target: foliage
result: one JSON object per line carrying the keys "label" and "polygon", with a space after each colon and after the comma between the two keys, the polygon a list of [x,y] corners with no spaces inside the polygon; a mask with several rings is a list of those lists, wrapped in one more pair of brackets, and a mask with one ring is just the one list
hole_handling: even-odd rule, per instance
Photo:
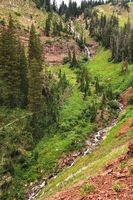
{"label": "foliage", "polygon": [[114,191],[116,192],[120,192],[122,188],[121,184],[118,182],[114,182],[112,185]]}
{"label": "foliage", "polygon": [[[119,118],[119,122],[110,130],[107,136],[103,142],[102,140],[102,142],[98,149],[96,150],[92,153],[86,156],[80,158],[76,160],[75,164],[70,168],[67,169],[62,172],[54,179],[50,180],[49,185],[44,189],[42,191],[38,199],[41,200],[54,194],[62,189],[61,187],[62,183],[64,185],[64,189],[67,189],[82,180],[82,181],[87,179],[85,178],[89,176],[94,176],[98,174],[107,164],[109,161],[117,158],[123,154],[127,152],[128,146],[128,142],[129,142],[132,135],[132,132],[128,132],[123,136],[116,138],[117,133],[129,118],[133,116],[132,108],[130,107],[126,109],[125,113]],[[58,184],[58,188],[54,186]]]}
{"label": "foliage", "polygon": [[90,193],[94,193],[96,190],[95,186],[91,184],[83,184],[82,189],[80,190],[82,195],[86,195]]}
{"label": "foliage", "polygon": [[133,31],[131,27],[131,23],[129,19],[128,20],[128,21],[124,26],[123,28],[119,26],[119,22],[117,17],[114,15],[108,18],[107,19],[106,15],[103,15],[103,13],[99,19],[98,12],[94,11],[91,17],[90,25],[89,32],[90,30],[90,35],[96,37],[97,40],[102,43],[103,46],[108,49],[111,49],[112,53],[110,60],[110,61],[119,62],[124,61],[124,65],[125,71],[129,70],[127,68],[128,65],[127,62],[132,63],[133,61],[133,47],[132,43],[133,39]]}
{"label": "foliage", "polygon": [[[0,92],[1,90],[0,99],[0,104],[3,105],[10,107],[22,106],[22,107],[26,106],[27,102],[26,103],[27,93],[27,63],[24,50],[16,36],[16,34],[13,20],[11,16],[9,16],[9,24],[7,30],[3,28],[2,32],[0,36],[0,50],[1,48],[0,57],[0,80],[1,78],[0,85]],[[23,81],[25,81],[25,86],[23,85]]]}
{"label": "foliage", "polygon": [[128,98],[128,105],[133,105],[133,96],[132,96]]}

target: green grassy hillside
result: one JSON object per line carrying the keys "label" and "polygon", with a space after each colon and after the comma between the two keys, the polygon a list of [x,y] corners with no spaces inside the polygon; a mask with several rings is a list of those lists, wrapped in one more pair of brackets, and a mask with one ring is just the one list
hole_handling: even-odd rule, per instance
{"label": "green grassy hillside", "polygon": [[51,196],[56,194],[56,192],[69,188],[75,184],[82,180],[86,180],[88,177],[93,176],[99,173],[109,161],[118,157],[125,153],[126,153],[127,149],[128,143],[130,140],[131,136],[133,136],[133,132],[130,130],[123,135],[119,137],[116,138],[116,135],[121,128],[128,120],[133,118],[133,113],[132,111],[133,107],[128,107],[124,113],[120,116],[119,121],[115,127],[110,131],[106,139],[102,142],[100,146],[95,152],[90,155],[77,159],[77,160],[74,166],[70,168],[65,170],[61,173],[59,174],[57,178],[53,179],[51,179],[47,187],[43,190],[41,192],[38,198],[40,200],[42,200],[49,196],[51,197]]}
{"label": "green grassy hillside", "polygon": [[[90,155],[88,155],[82,158],[78,158],[75,164],[70,168],[65,170],[58,175],[55,179],[51,179],[45,189],[41,191],[37,199],[42,200],[46,198],[56,194],[58,192],[69,188],[77,183],[82,180],[86,180],[88,177],[93,176],[99,173],[110,160],[117,158],[123,154],[127,152],[128,143],[133,133],[130,129],[121,136],[116,139],[116,136],[120,129],[128,123],[128,121],[133,119],[133,107],[130,106],[120,115],[118,123],[111,130],[108,134],[106,139],[102,142],[99,148]],[[133,75],[132,66],[129,67],[129,73],[121,75],[121,63],[117,64],[112,63],[108,62],[110,55],[110,51],[107,51],[102,48],[100,48],[97,53],[94,57],[89,63],[85,64],[93,77],[97,76],[100,77],[100,82],[106,85],[109,84],[112,86],[114,91],[117,95],[120,94],[132,85]],[[69,75],[68,76],[69,79],[73,81],[73,76]],[[68,71],[67,67],[61,69]],[[75,106],[73,110],[78,110]],[[75,101],[76,103],[76,97],[74,97]],[[69,108],[68,111],[69,113]]]}
{"label": "green grassy hillside", "polygon": [[110,4],[100,5],[102,6],[97,6],[96,8],[99,12],[99,14],[103,14],[102,13],[106,15],[107,16],[111,16],[113,13],[114,11],[118,17],[120,24],[120,25],[124,26],[123,25],[127,22],[128,18],[129,17],[132,23],[133,15],[133,5],[131,1],[128,5],[129,5],[129,14],[127,10],[121,9],[119,8],[121,7],[111,5],[111,2]]}
{"label": "green grassy hillside", "polygon": [[23,30],[29,30],[30,26],[31,27],[32,22],[33,23],[35,24],[37,28],[44,28],[45,18],[45,17],[44,13],[40,10],[36,8],[35,4],[31,1],[19,1],[15,0],[17,1],[10,1],[10,4],[9,1],[3,1],[0,5],[0,23],[2,23],[4,19],[5,23],[6,23],[8,19],[9,15],[10,14],[11,14],[17,25],[17,27]]}
{"label": "green grassy hillside", "polygon": [[94,57],[91,61],[87,64],[86,65],[90,72],[91,72],[92,76],[98,76],[104,84],[111,84],[111,85],[113,88],[114,92],[120,94],[130,86],[133,84],[133,67],[131,64],[129,67],[129,71],[125,74],[123,74],[121,73],[122,63],[116,63],[108,62],[109,58],[111,57],[111,53],[110,50],[104,50],[104,48],[99,48],[96,55]]}

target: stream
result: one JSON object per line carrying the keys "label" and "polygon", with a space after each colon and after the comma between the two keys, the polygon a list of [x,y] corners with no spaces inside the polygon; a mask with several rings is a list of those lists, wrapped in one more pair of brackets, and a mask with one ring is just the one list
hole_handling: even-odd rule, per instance
{"label": "stream", "polygon": [[[72,25],[68,25],[68,29],[71,34],[73,35],[75,40],[81,42],[81,35],[77,32],[75,31],[74,26],[72,21],[70,21],[70,24]],[[87,57],[88,60],[92,59],[91,58],[91,53],[89,49],[85,44],[84,47],[84,52]]]}
{"label": "stream", "polygon": [[[102,129],[100,129],[96,132],[91,134],[86,141],[86,147],[82,149],[82,151],[77,152],[74,156],[74,154],[72,155],[74,159],[72,163],[68,166],[64,169],[72,167],[75,163],[77,158],[82,156],[82,157],[87,155],[88,154],[92,153],[99,145],[101,141],[102,141],[106,138],[109,131],[117,124],[118,120],[118,118],[114,118],[116,119],[113,119],[109,126],[106,127]],[[28,200],[35,200],[36,198],[39,194],[41,190],[47,186],[49,180],[53,178],[54,179],[56,178],[61,171],[63,171],[64,167],[63,169],[59,171],[54,173],[54,174],[49,175],[49,177],[43,179],[35,184],[31,189],[28,194]],[[67,181],[79,173],[83,170],[87,168],[89,166],[84,166],[83,168],[79,170],[74,174],[70,175],[66,180],[63,181]],[[124,107],[123,104],[122,104],[118,102],[120,112],[123,111]]]}
{"label": "stream", "polygon": [[[87,156],[85,155],[89,154],[95,150],[99,145],[101,141],[105,139],[109,131],[115,126],[118,121],[118,118],[114,119],[113,119],[109,126],[106,127],[102,129],[100,129],[96,132],[91,134],[86,141],[86,147],[81,150],[82,151],[72,153],[71,157],[73,158],[69,166],[67,165],[63,168],[57,172],[56,172],[48,177],[43,179],[35,184],[31,189],[28,194],[28,200],[35,200],[36,198],[39,194],[41,190],[47,186],[49,180],[53,178],[54,179],[57,177],[60,172],[64,169],[72,167],[75,163],[77,158],[83,156]],[[74,37],[76,41],[81,41],[81,37],[79,33],[74,30],[74,27],[71,21],[71,27],[69,24],[68,27],[69,31]],[[91,58],[91,54],[89,48],[86,46],[84,46],[84,51],[89,61]],[[67,181],[77,174],[81,172],[83,170],[89,166],[85,166],[74,174],[70,175],[65,181]],[[124,108],[124,106],[120,103],[118,102],[120,113]]]}

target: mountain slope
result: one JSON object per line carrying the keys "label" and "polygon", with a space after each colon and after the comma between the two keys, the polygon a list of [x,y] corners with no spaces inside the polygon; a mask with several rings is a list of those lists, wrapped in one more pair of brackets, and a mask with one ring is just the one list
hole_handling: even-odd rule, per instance
{"label": "mountain slope", "polygon": [[[99,174],[110,160],[116,159],[126,154],[128,148],[128,144],[133,135],[133,120],[132,103],[133,90],[132,87],[132,80],[133,76],[132,65],[130,65],[126,73],[121,74],[121,63],[108,62],[111,52],[100,47],[96,41],[88,35],[86,42],[92,53],[92,58],[89,62],[84,53],[82,48],[80,49],[73,36],[66,29],[66,32],[61,32],[60,36],[56,36],[52,35],[52,30],[50,36],[44,36],[44,30],[46,19],[49,14],[37,9],[32,1],[22,1],[12,0],[10,1],[0,1],[0,24],[6,25],[9,13],[12,15],[17,27],[17,32],[27,51],[29,38],[29,29],[32,23],[34,23],[43,46],[43,57],[45,60],[43,67],[44,87],[46,83],[49,96],[51,87],[54,95],[55,100],[59,99],[58,105],[50,102],[49,106],[53,105],[52,110],[53,117],[58,110],[58,122],[55,124],[55,119],[47,126],[42,129],[43,138],[35,143],[34,143],[32,135],[26,128],[30,121],[31,112],[30,114],[27,108],[23,110],[19,108],[11,109],[0,106],[0,145],[1,149],[0,154],[0,198],[4,199],[32,199],[36,198],[41,200],[50,198],[58,192],[69,189],[69,199],[80,198],[89,198],[89,188],[93,193],[98,184],[103,184],[102,175],[98,183]],[[121,163],[117,162],[112,169],[116,172],[121,172],[115,169],[119,165],[129,168],[128,173],[132,172],[132,166],[126,165],[125,161],[130,164],[131,159],[128,157]],[[61,81],[65,81],[66,86],[64,93],[60,93],[60,98],[56,89],[61,83],[59,77],[63,78]],[[82,22],[83,16],[74,23],[80,35],[85,27],[83,22],[83,26],[77,23]],[[71,52],[70,57],[75,55],[77,63],[77,67],[72,66],[68,56],[68,48],[70,48]],[[67,199],[67,192],[57,195],[57,199],[63,198]],[[11,163],[5,162],[4,158],[5,154],[11,158]],[[62,18],[55,13],[51,16],[58,21]],[[85,85],[86,81],[89,86],[87,96]],[[97,92],[97,83],[103,89]],[[96,175],[92,180],[86,181],[89,177]],[[78,186],[72,187],[80,181],[81,188]],[[131,175],[126,179],[130,184]],[[45,78],[49,78],[49,84],[45,82]],[[107,173],[104,178],[107,183],[108,175]],[[75,191],[72,195],[70,186]],[[104,91],[107,96],[105,101],[104,97]],[[85,35],[89,32],[84,29]],[[3,170],[3,162],[5,164]],[[67,64],[64,64],[66,60]]]}
{"label": "mountain slope", "polygon": [[45,16],[41,10],[37,9],[33,1],[23,1],[13,0],[9,1],[7,0],[5,1],[1,0],[0,5],[0,21],[2,22],[4,20],[6,24],[9,16],[9,14],[11,14],[16,23],[18,28],[23,31],[28,31],[31,26],[32,23],[34,23],[37,28],[43,28],[44,26],[45,20]]}
{"label": "mountain slope", "polygon": [[[103,173],[103,169],[107,166],[110,161],[114,162],[114,160],[126,154],[128,147],[129,142],[133,136],[133,111],[132,113],[133,107],[129,107],[120,115],[118,123],[112,128],[105,139],[95,151],[89,155],[77,159],[75,165],[70,168],[65,170],[54,179],[51,180],[46,188],[44,188],[37,199],[41,200],[49,198],[48,199],[59,199],[63,198],[65,199],[81,199],[83,198],[81,190],[85,190],[85,196],[89,195],[89,189],[84,189],[84,184],[92,184],[92,179],[97,185],[97,179],[106,181],[106,179],[102,174],[102,177],[99,176],[99,172],[100,174],[109,173],[106,169]],[[128,171],[126,172],[131,173],[132,166],[131,161],[132,161],[132,157],[129,157],[127,163],[126,159],[122,162],[118,162],[113,166],[119,170],[119,165],[122,165],[122,163],[125,163],[123,170],[128,167]],[[114,187],[110,185],[117,180],[120,179],[116,177],[114,181],[112,177],[109,187]],[[102,187],[101,192],[105,197],[105,195],[108,189],[106,187],[105,191]],[[102,197],[96,191],[96,196],[93,196],[93,190],[91,196],[95,198]],[[59,193],[55,196],[58,191],[66,190],[69,189],[68,191]],[[109,176],[110,175],[106,175],[108,181]],[[130,173],[129,175],[129,180],[131,180]],[[76,187],[76,190],[73,194],[73,189],[75,190]],[[123,189],[121,194],[119,195],[123,195]],[[56,197],[50,198],[52,195]],[[127,185],[131,183],[126,182]],[[94,175],[96,177],[96,183]],[[70,188],[76,185],[74,188]],[[77,185],[78,181],[80,183]],[[132,92],[133,95],[133,89]],[[132,152],[131,155],[132,156]],[[76,197],[77,194],[77,198]]]}
{"label": "mountain slope", "polygon": [[116,5],[114,6],[110,3],[111,4],[100,5],[102,6],[98,6],[94,9],[97,9],[99,12],[99,14],[103,14],[102,13],[106,15],[107,16],[111,16],[114,12],[117,15],[121,26],[122,26],[127,22],[128,18],[128,16],[131,21],[132,24],[133,22],[132,20],[133,16],[133,5],[131,1],[129,4],[128,2],[129,9],[129,13],[128,10],[124,9],[120,8],[122,7]]}

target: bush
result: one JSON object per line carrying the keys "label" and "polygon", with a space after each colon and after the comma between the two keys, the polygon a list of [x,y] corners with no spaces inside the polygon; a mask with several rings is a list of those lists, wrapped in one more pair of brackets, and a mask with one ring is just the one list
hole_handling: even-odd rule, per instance
{"label": "bush", "polygon": [[63,62],[65,64],[70,62],[70,61],[69,57],[64,57]]}
{"label": "bush", "polygon": [[91,184],[85,184],[82,186],[81,193],[84,195],[91,193],[92,192],[93,194],[96,190],[95,186]]}
{"label": "bush", "polygon": [[19,16],[20,18],[21,14],[22,13],[15,12],[16,16]]}
{"label": "bush", "polygon": [[114,182],[112,186],[114,191],[116,192],[120,192],[122,188],[121,184],[118,182]]}
{"label": "bush", "polygon": [[85,54],[82,59],[84,62],[87,62],[88,60],[87,56]]}
{"label": "bush", "polygon": [[3,166],[3,169],[5,173],[10,172],[11,175],[14,175],[14,168],[12,163],[9,159],[9,161],[6,160]]}
{"label": "bush", "polygon": [[113,100],[109,102],[110,107],[113,109],[119,109],[119,106],[116,100]]}
{"label": "bush", "polygon": [[132,96],[128,98],[128,105],[133,105],[133,96]]}
{"label": "bush", "polygon": [[47,40],[46,39],[45,44],[49,44],[50,45],[54,43],[54,41],[52,40]]}
{"label": "bush", "polygon": [[33,158],[36,162],[38,159],[39,155],[38,151],[34,151],[33,156]]}
{"label": "bush", "polygon": [[5,23],[4,19],[0,19],[0,25],[4,26],[5,24]]}

